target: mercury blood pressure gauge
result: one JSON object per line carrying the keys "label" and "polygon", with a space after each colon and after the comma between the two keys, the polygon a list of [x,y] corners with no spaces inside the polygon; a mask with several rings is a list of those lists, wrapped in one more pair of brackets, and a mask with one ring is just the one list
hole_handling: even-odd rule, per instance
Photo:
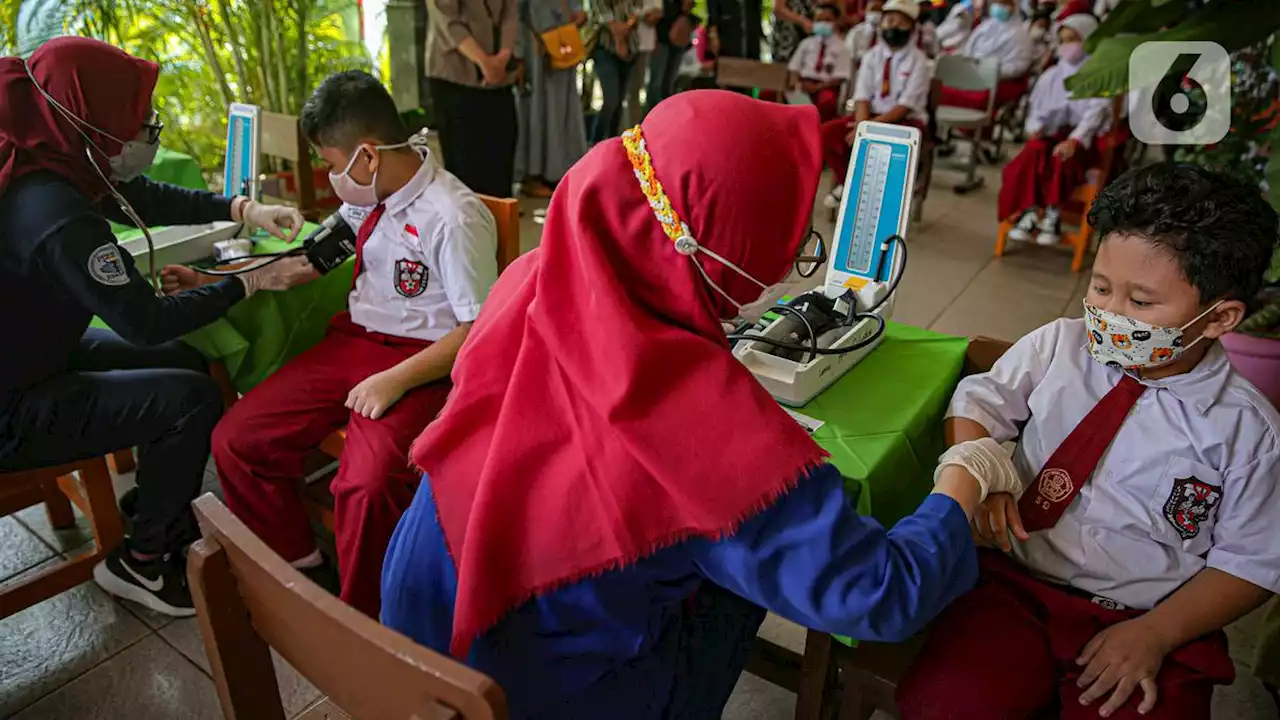
{"label": "mercury blood pressure gauge", "polygon": [[823,284],[815,289],[832,302],[852,305],[858,316],[816,338],[819,352],[779,353],[779,344],[795,347],[794,341],[787,341],[813,322],[797,317],[801,312],[779,312],[777,320],[735,345],[734,353],[781,404],[801,408],[873,350],[882,339],[884,322],[890,318],[894,304],[892,295],[905,265],[905,246],[901,241],[907,234],[921,132],[911,127],[871,122],[859,124],[852,150],[852,161],[843,185],[846,189],[838,215],[832,251]]}

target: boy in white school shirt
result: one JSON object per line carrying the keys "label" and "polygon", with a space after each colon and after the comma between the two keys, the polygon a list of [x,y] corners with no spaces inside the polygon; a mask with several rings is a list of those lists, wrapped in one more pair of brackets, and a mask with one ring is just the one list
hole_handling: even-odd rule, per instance
{"label": "boy in white school shirt", "polygon": [[840,7],[832,2],[825,2],[815,7],[813,13],[813,33],[801,41],[788,64],[790,87],[799,89],[809,96],[810,100],[818,109],[821,120],[825,122],[836,117],[841,86],[849,80],[852,64],[845,41],[838,35],[837,26],[841,13]]}
{"label": "boy in white school shirt", "polygon": [[883,7],[879,41],[873,45],[861,63],[851,95],[854,105],[854,115],[835,118],[824,122],[821,132],[824,162],[835,173],[835,187],[823,202],[829,208],[838,207],[843,191],[843,183],[847,174],[852,143],[859,123],[866,121],[911,125],[927,133],[927,109],[932,73],[928,58],[915,41],[920,7],[914,0],[889,0]]}
{"label": "boy in white school shirt", "polygon": [[496,227],[492,216],[473,192],[438,165],[423,143],[410,138],[386,89],[373,76],[354,70],[326,78],[302,110],[302,129],[328,167],[336,194],[345,202],[339,213],[357,232],[356,271],[346,311],[333,320],[324,339],[277,371],[231,407],[213,433],[213,453],[228,507],[276,552],[293,565],[323,579],[332,574],[317,548],[298,490],[306,459],[330,433],[347,426],[347,438],[333,483],[336,546],[342,599],[373,618],[379,617],[381,567],[392,532],[412,500],[419,477],[407,459],[409,446],[445,403],[453,363],[496,278]]}
{"label": "boy in white school shirt", "polygon": [[[990,497],[973,519],[975,539],[996,550],[982,550],[979,585],[940,615],[913,667],[898,688],[902,720],[1033,717],[1208,719],[1213,688],[1235,677],[1222,628],[1255,609],[1280,589],[1280,416],[1256,388],[1233,371],[1217,339],[1237,326],[1260,288],[1280,231],[1280,220],[1256,187],[1197,166],[1162,164],[1128,172],[1102,192],[1090,215],[1102,237],[1081,319],[1059,319],[1022,338],[987,373],[962,380],[953,398],[946,430],[952,445],[939,465],[958,464],[973,473],[1017,472],[1027,487],[1018,499],[1005,493]],[[996,443],[1018,441],[1012,460]]]}

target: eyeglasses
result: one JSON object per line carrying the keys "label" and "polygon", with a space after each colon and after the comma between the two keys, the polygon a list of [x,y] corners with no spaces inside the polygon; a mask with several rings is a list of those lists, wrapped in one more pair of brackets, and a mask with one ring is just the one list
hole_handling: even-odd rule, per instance
{"label": "eyeglasses", "polygon": [[146,138],[149,143],[157,143],[164,128],[163,122],[160,122],[159,115],[154,109],[149,114],[147,122],[143,125],[142,130],[146,132]]}
{"label": "eyeglasses", "polygon": [[[827,262],[828,256],[824,237],[815,229],[811,227],[804,243],[802,243],[794,260],[796,273],[803,278],[808,278],[813,276],[821,265]],[[804,255],[807,248],[816,241],[816,255]]]}

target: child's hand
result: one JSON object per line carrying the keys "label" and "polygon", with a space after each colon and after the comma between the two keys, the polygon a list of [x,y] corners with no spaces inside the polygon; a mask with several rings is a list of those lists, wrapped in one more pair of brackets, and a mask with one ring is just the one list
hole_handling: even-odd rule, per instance
{"label": "child's hand", "polygon": [[1152,630],[1141,616],[1112,626],[1097,634],[1086,646],[1076,662],[1085,668],[1077,682],[1078,687],[1085,689],[1079,698],[1080,705],[1088,705],[1099,699],[1114,688],[1109,699],[1099,708],[1099,716],[1107,718],[1123,705],[1139,686],[1144,696],[1138,708],[1139,714],[1146,714],[1154,708],[1157,701],[1157,686],[1155,680],[1161,667],[1163,659],[1170,649],[1163,644],[1161,634]]}
{"label": "child's hand", "polygon": [[1012,544],[1009,539],[1009,529],[1021,541],[1026,541],[1029,537],[1023,526],[1017,507],[1017,501],[1009,492],[997,492],[987,497],[972,518],[971,529],[976,543],[987,547],[998,548],[1006,552],[1012,552]]}
{"label": "child's hand", "polygon": [[390,369],[370,376],[351,389],[344,406],[367,418],[377,420],[409,390]]}
{"label": "child's hand", "polygon": [[1053,155],[1062,161],[1066,161],[1075,155],[1078,148],[1078,142],[1073,139],[1068,139],[1058,144],[1053,150]]}
{"label": "child's hand", "polygon": [[178,265],[168,265],[163,267],[160,273],[160,278],[163,292],[167,295],[173,295],[199,287],[210,282],[216,282],[219,278],[206,275],[186,266]]}

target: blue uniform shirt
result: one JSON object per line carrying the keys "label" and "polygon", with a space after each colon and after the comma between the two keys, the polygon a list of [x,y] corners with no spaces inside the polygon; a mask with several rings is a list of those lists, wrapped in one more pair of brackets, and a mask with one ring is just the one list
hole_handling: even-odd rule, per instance
{"label": "blue uniform shirt", "polygon": [[[914,514],[887,531],[872,519],[858,516],[845,497],[842,477],[827,464],[800,481],[795,489],[745,524],[733,536],[717,541],[695,539],[661,550],[630,565],[535,598],[507,615],[475,641],[466,663],[493,677],[507,694],[513,718],[609,718],[613,720],[660,718],[667,709],[675,680],[683,603],[705,579],[806,627],[866,640],[897,641],[911,636],[977,580],[976,555],[965,514],[951,498],[931,494]],[[424,478],[413,503],[396,530],[385,558],[382,593],[382,622],[439,653],[449,653],[457,585],[455,565],[447,552],[428,478]]]}

